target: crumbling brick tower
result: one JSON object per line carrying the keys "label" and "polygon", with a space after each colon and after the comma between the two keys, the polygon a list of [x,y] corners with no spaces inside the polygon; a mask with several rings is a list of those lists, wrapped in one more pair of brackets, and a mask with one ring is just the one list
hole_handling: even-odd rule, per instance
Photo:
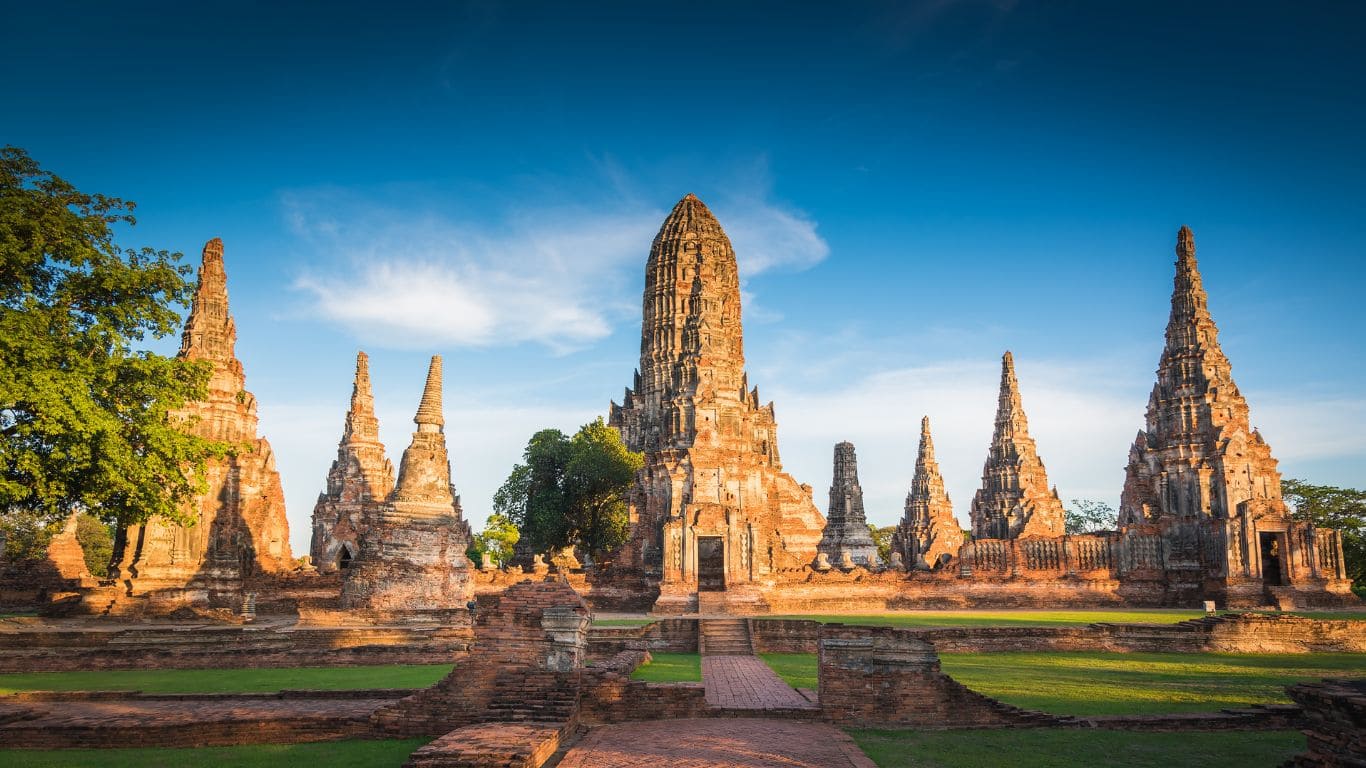
{"label": "crumbling brick tower", "polygon": [[[257,399],[246,390],[243,365],[235,356],[236,327],[229,308],[222,240],[214,238],[204,246],[197,283],[178,358],[207,361],[213,366],[206,399],[187,405],[179,414],[192,434],[249,448],[207,464],[207,492],[196,497],[190,511],[196,521],[192,526],[177,526],[158,519],[122,531],[115,542],[116,575],[123,597],[147,597],[160,608],[189,603],[240,608],[242,578],[257,573],[284,573],[293,567],[283,493],[268,440],[258,436]],[[107,595],[91,595],[92,600],[104,599]]]}
{"label": "crumbling brick tower", "polygon": [[311,553],[313,563],[319,572],[331,572],[348,568],[359,554],[361,533],[366,522],[366,511],[387,498],[394,486],[394,469],[378,436],[378,421],[375,415],[367,354],[358,352],[352,396],[337,454],[328,474],[324,491],[320,495],[313,511]]}
{"label": "crumbling brick tower", "polygon": [[906,498],[903,518],[893,535],[892,550],[901,554],[905,567],[909,569],[930,569],[942,564],[945,558],[957,557],[964,540],[962,530],[954,514],[935,456],[929,419],[927,415],[922,418],[919,449],[910,491]]}
{"label": "crumbling brick tower", "polygon": [[825,522],[812,502],[810,490],[781,470],[773,405],[761,405],[757,387],[751,389],[745,373],[738,269],[734,249],[716,217],[691,193],[676,204],[654,240],[648,259],[644,294],[640,365],[621,405],[611,404],[610,421],[631,450],[644,452],[647,460],[629,497],[632,527],[630,543],[617,555],[614,566],[638,570],[661,580],[657,610],[687,610],[696,604],[698,589],[734,592],[779,569],[807,565],[813,558]]}
{"label": "crumbling brick tower", "polygon": [[830,489],[827,521],[818,549],[834,563],[853,563],[870,567],[878,566],[878,552],[866,519],[861,486],[858,479],[855,445],[847,441],[836,444],[834,451],[832,485]]}
{"label": "crumbling brick tower", "polygon": [[1046,471],[1028,429],[1012,355],[1008,350],[1003,357],[998,407],[992,441],[983,471],[982,485],[972,502],[970,515],[974,539],[1001,539],[1062,536],[1065,532],[1063,507],[1055,489],[1050,489]]}
{"label": "crumbling brick tower", "polygon": [[342,606],[380,612],[419,614],[434,611],[463,611],[472,594],[468,562],[465,553],[470,541],[470,531],[454,491],[444,433],[441,392],[441,356],[433,356],[422,399],[414,418],[417,428],[401,461],[397,484],[384,502],[371,507],[364,522],[359,556],[344,576]]}
{"label": "crumbling brick tower", "polygon": [[1185,226],[1178,232],[1176,272],[1166,339],[1146,413],[1146,422],[1130,450],[1118,520],[1129,538],[1161,532],[1160,561],[1152,564],[1180,600],[1212,598],[1236,607],[1271,603],[1332,602],[1348,594],[1338,532],[1293,521],[1282,498],[1277,463],[1261,434],[1250,426],[1248,405],[1231,377],[1231,365],[1221,349],[1196,260],[1192,231]]}

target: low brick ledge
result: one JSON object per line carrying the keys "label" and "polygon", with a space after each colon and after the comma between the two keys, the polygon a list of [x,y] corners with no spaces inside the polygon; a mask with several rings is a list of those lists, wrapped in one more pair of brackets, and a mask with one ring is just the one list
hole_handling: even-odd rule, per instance
{"label": "low brick ledge", "polygon": [[1066,719],[1066,724],[1075,727],[1117,730],[1181,732],[1188,731],[1235,731],[1294,730],[1304,727],[1306,720],[1301,706],[1291,705],[1256,705],[1246,708],[1230,708],[1214,712],[1206,712],[1136,715],[1079,716]]}
{"label": "low brick ledge", "polygon": [[463,726],[427,744],[411,754],[403,768],[539,768],[567,742],[574,733],[573,723],[537,722],[492,722]]}
{"label": "low brick ledge", "polygon": [[146,692],[135,690],[84,691],[21,691],[0,698],[0,702],[7,701],[102,701],[130,699],[140,701],[211,701],[216,702],[307,699],[314,700],[401,699],[421,689],[407,688],[384,688],[380,689],[354,689],[332,690],[289,689],[273,692],[236,692],[204,693]]}

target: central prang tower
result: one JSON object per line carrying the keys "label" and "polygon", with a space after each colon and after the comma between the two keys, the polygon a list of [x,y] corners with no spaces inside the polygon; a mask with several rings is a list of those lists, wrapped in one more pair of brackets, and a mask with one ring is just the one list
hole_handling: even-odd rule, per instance
{"label": "central prang tower", "polygon": [[695,606],[698,592],[726,592],[759,600],[752,587],[779,569],[804,566],[814,558],[825,522],[811,500],[811,490],[781,471],[773,404],[761,405],[757,387],[751,389],[745,374],[738,267],[733,247],[716,218],[696,196],[688,194],[673,208],[654,240],[648,259],[644,294],[640,365],[621,405],[611,404],[610,421],[631,450],[645,452],[646,462],[630,495],[632,537],[616,560],[617,567],[634,568],[661,581],[657,610],[688,610]]}

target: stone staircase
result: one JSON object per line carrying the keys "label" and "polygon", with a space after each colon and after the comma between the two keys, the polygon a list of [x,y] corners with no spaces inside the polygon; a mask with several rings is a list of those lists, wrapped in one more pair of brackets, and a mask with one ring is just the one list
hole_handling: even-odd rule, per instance
{"label": "stone staircase", "polygon": [[699,652],[703,655],[754,655],[753,647],[747,619],[700,619],[699,624]]}

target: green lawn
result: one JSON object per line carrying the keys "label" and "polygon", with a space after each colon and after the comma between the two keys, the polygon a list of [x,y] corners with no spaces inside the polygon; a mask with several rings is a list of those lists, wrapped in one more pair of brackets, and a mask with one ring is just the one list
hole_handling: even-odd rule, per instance
{"label": "green lawn", "polygon": [[595,619],[592,626],[607,627],[634,627],[643,626],[654,622],[656,619],[646,618],[611,618],[607,619]]}
{"label": "green lawn", "polygon": [[659,653],[651,652],[652,661],[638,668],[632,675],[632,679],[650,682],[701,682],[700,653]]}
{"label": "green lawn", "polygon": [[790,653],[763,653],[759,655],[767,665],[771,668],[785,681],[794,688],[805,688],[814,690],[818,688],[818,670],[816,654]]}
{"label": "green lawn", "polygon": [[1060,714],[1090,715],[1214,711],[1225,707],[1267,703],[1288,703],[1283,687],[1295,682],[1330,676],[1366,676],[1366,654],[1263,654],[1048,652],[941,654],[942,670],[970,688],[1018,706]]}
{"label": "green lawn", "polygon": [[[1043,652],[1033,653],[941,654],[941,669],[970,688],[1018,706],[1059,714],[1084,715],[1195,712],[1262,703],[1288,703],[1283,687],[1295,682],[1330,676],[1366,676],[1366,654],[1216,654]],[[767,664],[793,687],[817,688],[816,654],[761,654]]]}
{"label": "green lawn", "polygon": [[0,695],[22,691],[121,690],[168,693],[271,692],[287,689],[337,690],[379,688],[416,688],[431,685],[450,672],[452,664],[432,665],[395,665],[352,667],[304,667],[294,668],[126,670],[16,673],[0,674]]}
{"label": "green lawn", "polygon": [[[764,618],[816,620],[825,623],[842,623],[854,625],[921,627],[982,626],[1053,626],[1087,624],[1099,622],[1118,623],[1175,623],[1204,616],[1204,611],[1185,609],[1154,609],[1150,610],[1086,610],[1064,611],[1032,610],[921,611],[875,614],[827,615],[822,614],[774,616]],[[1310,618],[1366,621],[1366,611],[1350,611],[1338,612],[1319,611],[1315,612],[1297,612],[1290,614]]]}
{"label": "green lawn", "polygon": [[331,768],[400,768],[410,753],[430,740],[425,738],[364,741],[360,740],[295,744],[274,744],[224,747],[178,748],[35,750],[16,749],[0,750],[0,764],[12,768],[179,768],[190,765],[213,766],[217,768],[273,768],[284,765],[316,765]]}
{"label": "green lawn", "polygon": [[1098,730],[1046,729],[1007,729],[959,731],[849,730],[855,741],[880,768],[975,768],[1004,765],[1014,768],[1178,768],[1185,765],[1203,768],[1256,768],[1277,766],[1306,747],[1304,737],[1295,731],[1155,733]]}

